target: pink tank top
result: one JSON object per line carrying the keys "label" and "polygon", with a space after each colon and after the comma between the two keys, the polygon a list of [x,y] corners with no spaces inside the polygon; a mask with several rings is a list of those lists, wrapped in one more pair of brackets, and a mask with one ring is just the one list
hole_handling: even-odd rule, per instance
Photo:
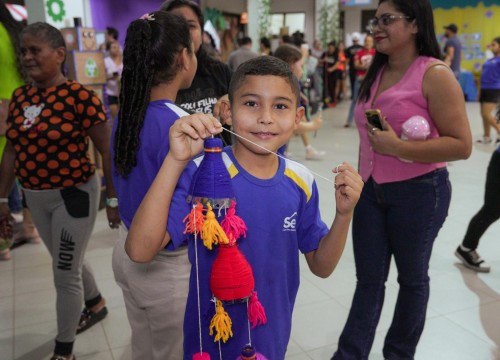
{"label": "pink tank top", "polygon": [[401,80],[393,86],[379,94],[375,101],[374,99],[384,68],[380,70],[375,81],[372,86],[370,99],[366,102],[358,103],[355,109],[355,119],[359,133],[360,141],[359,172],[365,182],[371,176],[378,184],[407,180],[430,172],[439,168],[446,167],[447,162],[433,163],[405,162],[396,157],[379,154],[371,149],[365,125],[366,121],[364,113],[365,109],[379,109],[399,137],[401,135],[402,125],[406,120],[415,115],[420,115],[428,121],[430,128],[430,134],[427,138],[436,138],[440,136],[433,120],[428,111],[427,101],[423,95],[422,85],[424,76],[430,65],[445,64],[439,60],[429,57],[419,56],[410,66]]}

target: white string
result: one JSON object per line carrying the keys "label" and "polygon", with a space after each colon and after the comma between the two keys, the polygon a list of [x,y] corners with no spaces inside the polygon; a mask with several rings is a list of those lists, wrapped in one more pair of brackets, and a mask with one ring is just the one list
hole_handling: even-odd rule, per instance
{"label": "white string", "polygon": [[276,156],[285,160],[291,161],[307,169],[313,174],[316,176],[321,178],[326,181],[335,185],[335,182],[332,180],[309,169],[304,165],[298,162],[285,157],[266,148],[254,142],[239,135],[234,132],[223,127],[223,131],[224,130],[248,142],[272,154],[276,155]]}
{"label": "white string", "polygon": [[[198,317],[200,348],[200,354],[203,353],[202,337],[201,320],[201,315],[200,294],[199,275],[198,262],[198,258],[197,239],[196,218],[196,211],[193,211],[193,223],[195,227],[194,232],[195,247],[196,279],[197,292],[198,310]],[[193,204],[193,209],[197,206]]]}
{"label": "white string", "polygon": [[249,299],[248,297],[246,302],[247,308],[247,317],[248,329],[249,341],[249,345],[253,344],[252,343],[251,336],[251,331],[249,318],[248,314],[249,312],[249,308],[248,308],[249,306],[248,301],[249,303]]}
{"label": "white string", "polygon": [[[218,341],[219,354],[220,360],[222,360],[221,342],[221,340]],[[216,298],[214,302],[215,307],[215,311],[217,311],[216,300]]]}

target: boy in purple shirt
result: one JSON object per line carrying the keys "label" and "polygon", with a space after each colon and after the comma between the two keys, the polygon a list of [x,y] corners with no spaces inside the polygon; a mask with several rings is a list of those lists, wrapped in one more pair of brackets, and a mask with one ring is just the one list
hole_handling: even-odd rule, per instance
{"label": "boy in purple shirt", "polygon": [[[317,189],[312,173],[298,164],[278,157],[273,153],[289,140],[301,119],[304,109],[297,106],[299,96],[297,80],[287,63],[273,57],[259,57],[243,63],[232,77],[229,92],[230,104],[222,104],[222,110],[226,119],[230,119],[237,137],[233,145],[224,149],[222,157],[230,175],[239,214],[248,227],[245,238],[238,241],[238,247],[251,265],[259,292],[259,299],[267,313],[267,323],[251,329],[251,339],[257,351],[269,359],[284,359],[290,335],[293,307],[299,284],[299,251],[304,253],[311,271],[318,276],[327,277],[332,273],[342,254],[354,208],[363,186],[362,180],[352,166],[345,162],[333,171],[337,173],[335,180],[336,216],[330,229],[323,223],[319,214]],[[208,280],[215,254],[199,246],[196,262],[194,240],[183,233],[185,225],[181,221],[191,209],[186,200],[193,175],[201,159],[190,160],[203,149],[203,139],[221,132],[223,127],[212,117],[201,113],[178,120],[172,127],[170,133],[170,150],[158,175],[143,201],[133,220],[125,247],[131,259],[140,262],[148,262],[159,249],[170,243],[175,247],[188,240],[189,254],[193,267],[185,319],[184,359],[190,359],[200,352],[200,336],[204,351],[217,359],[222,352],[223,358],[234,359],[248,342],[248,331],[247,309],[245,303],[225,306],[232,320],[233,336],[225,343],[216,343],[209,334],[210,316],[206,316],[213,307]],[[198,283],[195,271],[197,265],[199,272]],[[198,306],[198,293],[200,298],[200,310]],[[198,310],[201,316],[199,328]]]}

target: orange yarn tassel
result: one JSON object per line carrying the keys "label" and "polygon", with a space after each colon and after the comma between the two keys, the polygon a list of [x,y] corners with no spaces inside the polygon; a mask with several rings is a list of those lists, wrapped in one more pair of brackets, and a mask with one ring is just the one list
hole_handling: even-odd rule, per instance
{"label": "orange yarn tassel", "polygon": [[220,300],[216,300],[216,313],[212,319],[210,325],[210,336],[213,336],[213,332],[215,328],[216,334],[214,340],[214,342],[221,340],[225,343],[229,338],[233,336],[232,329],[232,321],[227,313],[224,309]]}
{"label": "orange yarn tassel", "polygon": [[201,203],[197,203],[195,207],[193,207],[189,214],[183,219],[183,223],[186,223],[186,228],[185,226],[184,234],[189,233],[194,234],[194,232],[199,233],[201,230],[206,217],[203,213],[203,206]]}
{"label": "orange yarn tassel", "polygon": [[245,223],[242,218],[236,215],[236,202],[231,200],[231,206],[230,206],[226,215],[224,219],[222,220],[221,225],[223,229],[227,235],[229,240],[229,245],[232,246],[235,244],[237,239],[241,236],[246,237],[246,231],[248,229]]}
{"label": "orange yarn tassel", "polygon": [[267,317],[264,308],[258,299],[256,291],[253,291],[249,301],[249,305],[248,316],[253,328],[259,325],[267,323]]}
{"label": "orange yarn tassel", "polygon": [[212,245],[222,244],[228,244],[229,242],[227,236],[222,228],[218,222],[210,204],[207,204],[208,209],[207,210],[206,219],[202,227],[201,237],[205,246],[210,250],[212,250]]}

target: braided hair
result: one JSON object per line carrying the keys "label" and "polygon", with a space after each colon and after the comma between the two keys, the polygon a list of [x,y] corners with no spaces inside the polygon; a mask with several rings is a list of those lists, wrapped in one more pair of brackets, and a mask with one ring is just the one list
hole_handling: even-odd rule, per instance
{"label": "braided hair", "polygon": [[137,152],[140,146],[140,133],[143,126],[145,113],[149,103],[151,88],[157,85],[172,82],[180,68],[176,57],[182,49],[187,48],[189,53],[193,53],[188,23],[180,16],[163,11],[157,11],[143,18],[134,21],[128,26],[123,56],[123,69],[121,79],[121,89],[119,97],[120,107],[114,140],[114,160],[115,168],[122,177],[126,177],[137,164]]}
{"label": "braided hair", "polygon": [[27,83],[29,78],[26,72],[23,68],[21,64],[21,54],[20,47],[21,37],[20,35],[23,29],[24,25],[14,19],[10,12],[7,8],[4,1],[0,0],[0,23],[2,23],[7,31],[11,40],[14,49],[16,61],[16,67],[22,79]]}

